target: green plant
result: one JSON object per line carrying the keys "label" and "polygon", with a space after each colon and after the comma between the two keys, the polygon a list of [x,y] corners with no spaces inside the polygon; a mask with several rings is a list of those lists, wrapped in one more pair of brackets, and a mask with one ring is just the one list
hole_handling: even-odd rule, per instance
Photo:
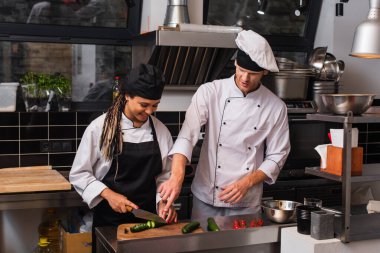
{"label": "green plant", "polygon": [[20,82],[29,95],[33,97],[43,97],[48,95],[49,91],[54,91],[58,96],[63,97],[71,97],[71,83],[69,79],[65,77],[61,74],[50,74],[40,73],[28,72],[20,78]]}
{"label": "green plant", "polygon": [[56,75],[52,75],[52,81],[54,86],[53,90],[55,91],[58,96],[62,96],[69,97],[71,96],[71,83],[69,79],[60,74]]}

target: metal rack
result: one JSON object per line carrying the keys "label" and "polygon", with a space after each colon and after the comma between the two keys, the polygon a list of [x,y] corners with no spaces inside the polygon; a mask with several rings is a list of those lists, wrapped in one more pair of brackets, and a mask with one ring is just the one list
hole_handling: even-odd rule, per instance
{"label": "metal rack", "polygon": [[357,176],[351,177],[351,150],[352,124],[357,123],[376,123],[380,122],[380,114],[365,114],[358,116],[354,116],[351,111],[346,116],[327,114],[308,114],[306,119],[330,122],[342,123],[344,128],[343,147],[343,163],[342,176],[338,176],[323,172],[318,167],[306,168],[305,172],[310,174],[328,179],[337,181],[342,183],[342,199],[343,213],[341,220],[340,240],[346,243],[351,241],[372,239],[376,238],[380,238],[380,214],[367,214],[365,208],[356,213],[351,210],[351,182],[361,182],[380,181],[380,175],[368,176]]}

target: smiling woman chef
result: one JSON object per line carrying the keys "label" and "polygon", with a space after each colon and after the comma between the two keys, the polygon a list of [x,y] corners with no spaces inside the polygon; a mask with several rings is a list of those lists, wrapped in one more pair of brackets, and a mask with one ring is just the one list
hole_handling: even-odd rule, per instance
{"label": "smiling woman chef", "polygon": [[168,153],[173,143],[170,133],[163,123],[151,115],[156,110],[161,98],[164,86],[164,78],[162,72],[150,65],[142,64],[130,71],[128,80],[122,89],[121,93],[107,112],[91,122],[84,133],[70,172],[70,181],[83,199],[94,212],[93,227],[102,226],[114,226],[124,223],[142,222],[125,209],[127,205],[135,209],[139,208],[152,212],[156,212],[156,208],[161,217],[165,217],[168,222],[177,221],[177,214],[172,206],[164,215],[163,210],[164,205],[156,191],[158,185],[169,177],[170,165],[168,158]]}
{"label": "smiling woman chef", "polygon": [[252,31],[243,31],[238,34],[236,41],[238,48],[237,58],[235,62],[236,72],[232,77],[204,84],[196,92],[189,107],[180,133],[170,154],[173,154],[172,173],[170,179],[161,185],[159,189],[161,196],[167,201],[166,209],[178,195],[183,179],[185,163],[191,159],[192,150],[198,139],[200,128],[205,124],[206,132],[195,176],[191,188],[194,196],[193,201],[192,219],[202,216],[234,215],[259,212],[263,185],[264,180],[270,184],[274,183],[290,151],[288,122],[286,105],[276,96],[261,84],[261,78],[270,71],[278,73],[278,68],[272,51],[267,41],[260,35]]}

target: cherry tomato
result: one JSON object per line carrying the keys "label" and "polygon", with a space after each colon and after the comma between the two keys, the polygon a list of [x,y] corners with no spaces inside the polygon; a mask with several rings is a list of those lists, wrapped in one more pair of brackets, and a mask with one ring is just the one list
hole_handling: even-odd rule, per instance
{"label": "cherry tomato", "polygon": [[256,220],[252,220],[250,223],[250,227],[256,227],[257,225],[257,224]]}
{"label": "cherry tomato", "polygon": [[240,227],[239,226],[234,224],[233,227],[234,230],[240,229]]}
{"label": "cherry tomato", "polygon": [[240,228],[246,228],[246,221],[244,220],[240,220],[239,222]]}
{"label": "cherry tomato", "polygon": [[263,222],[264,223],[262,219],[260,217],[257,221],[257,225],[259,226],[263,226]]}

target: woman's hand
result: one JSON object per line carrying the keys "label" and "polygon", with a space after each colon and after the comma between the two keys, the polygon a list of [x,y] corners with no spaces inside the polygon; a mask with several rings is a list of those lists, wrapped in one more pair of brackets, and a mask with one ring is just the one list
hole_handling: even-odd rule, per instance
{"label": "woman's hand", "polygon": [[159,216],[166,220],[167,223],[177,222],[177,214],[176,210],[175,210],[173,205],[170,206],[166,212],[165,206],[166,208],[167,204],[165,201],[161,200],[158,204],[158,212]]}
{"label": "woman's hand", "polygon": [[139,207],[135,204],[127,199],[125,196],[115,192],[108,188],[106,188],[101,192],[100,196],[107,200],[112,209],[116,212],[121,213],[126,213],[127,211],[126,205],[127,207],[127,205],[132,207],[134,209],[138,209]]}

